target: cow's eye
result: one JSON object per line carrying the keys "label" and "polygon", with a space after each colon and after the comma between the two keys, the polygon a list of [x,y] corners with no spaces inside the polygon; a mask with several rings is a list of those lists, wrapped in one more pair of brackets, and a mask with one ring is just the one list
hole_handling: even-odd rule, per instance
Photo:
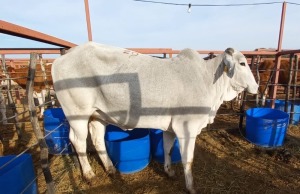
{"label": "cow's eye", "polygon": [[245,63],[243,62],[240,63],[241,66],[245,66]]}

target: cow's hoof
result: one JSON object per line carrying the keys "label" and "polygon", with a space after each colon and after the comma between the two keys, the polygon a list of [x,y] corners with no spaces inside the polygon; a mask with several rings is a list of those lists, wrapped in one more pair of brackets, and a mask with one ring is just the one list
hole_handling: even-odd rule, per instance
{"label": "cow's hoof", "polygon": [[174,178],[175,176],[175,171],[172,169],[170,169],[167,171],[166,172],[169,178]]}
{"label": "cow's hoof", "polygon": [[85,179],[88,185],[93,186],[97,185],[97,181],[98,181],[96,177],[94,177],[89,179],[85,178]]}
{"label": "cow's hoof", "polygon": [[116,168],[114,166],[110,166],[109,168],[108,166],[107,172],[108,174],[112,175],[116,173]]}
{"label": "cow's hoof", "polygon": [[187,192],[190,194],[197,194],[198,192],[193,188],[189,189],[187,189]]}
{"label": "cow's hoof", "polygon": [[89,184],[93,184],[93,182],[94,182],[96,177],[93,171],[89,171],[89,172],[84,174],[84,178],[87,183]]}
{"label": "cow's hoof", "polygon": [[192,190],[188,190],[188,193],[191,194],[197,194],[196,190],[194,189],[190,189]]}

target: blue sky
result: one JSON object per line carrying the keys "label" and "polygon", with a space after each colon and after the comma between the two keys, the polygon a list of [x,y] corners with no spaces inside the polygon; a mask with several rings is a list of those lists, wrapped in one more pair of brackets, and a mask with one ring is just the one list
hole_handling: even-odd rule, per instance
{"label": "blue sky", "polygon": [[[263,5],[259,6],[227,7],[192,7],[191,13],[187,13],[188,6],[179,6],[145,3],[128,0],[89,0],[93,39],[94,42],[128,48],[171,48],[180,50],[186,48],[191,48],[201,50],[223,50],[230,46],[241,50],[253,50],[257,48],[277,48],[282,4]],[[0,19],[35,30],[78,44],[85,43],[88,39],[85,15],[84,0],[53,0],[49,1],[31,0],[0,0],[1,4]],[[288,4],[287,9],[282,49],[300,49],[300,6]],[[7,48],[56,47],[50,45],[7,35],[0,34],[0,48]],[[273,2],[269,0],[166,0],[159,0],[165,2],[195,4],[219,4],[242,3]],[[300,3],[298,0],[292,0],[289,2]]]}

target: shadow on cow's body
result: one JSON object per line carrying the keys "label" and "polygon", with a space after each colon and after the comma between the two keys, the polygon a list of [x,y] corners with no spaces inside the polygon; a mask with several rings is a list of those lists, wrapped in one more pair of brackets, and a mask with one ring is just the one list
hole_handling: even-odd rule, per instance
{"label": "shadow on cow's body", "polygon": [[171,168],[171,159],[169,155],[176,136],[178,138],[186,182],[186,187],[190,193],[195,193],[191,168],[196,137],[208,123],[212,123],[218,109],[224,100],[229,101],[245,89],[252,93],[256,93],[258,87],[244,56],[239,52],[229,48],[222,54],[213,59],[204,61],[197,52],[190,49],[183,50],[177,57],[169,59],[159,59],[124,49],[89,42],[84,45],[73,48],[65,55],[54,61],[52,68],[52,73],[55,91],[71,127],[70,138],[78,154],[84,177],[89,180],[95,177],[86,156],[86,138],[89,130],[94,144],[105,167],[110,172],[116,172],[107,154],[104,141],[105,126],[110,123],[123,129],[144,128],[155,128],[164,130],[165,171],[169,176],[173,176],[174,172]]}

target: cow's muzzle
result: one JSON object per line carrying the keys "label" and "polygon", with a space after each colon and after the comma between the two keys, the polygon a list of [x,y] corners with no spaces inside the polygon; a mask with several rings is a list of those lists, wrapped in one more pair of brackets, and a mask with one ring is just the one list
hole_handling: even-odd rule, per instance
{"label": "cow's muzzle", "polygon": [[248,86],[246,90],[247,92],[253,94],[257,94],[258,90],[258,85],[254,85],[252,86]]}

